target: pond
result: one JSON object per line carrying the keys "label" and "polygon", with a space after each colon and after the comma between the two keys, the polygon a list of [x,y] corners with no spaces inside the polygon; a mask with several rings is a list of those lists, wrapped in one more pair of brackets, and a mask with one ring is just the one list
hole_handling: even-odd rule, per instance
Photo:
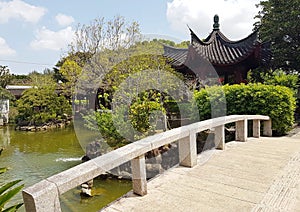
{"label": "pond", "polygon": [[[0,184],[17,179],[22,179],[26,187],[34,184],[48,177],[81,163],[81,157],[85,154],[77,138],[74,129],[72,126],[61,129],[39,132],[29,132],[15,131],[12,125],[8,127],[0,127],[0,147],[5,148],[0,157],[0,167],[9,167],[9,171],[0,176]],[[61,196],[62,211],[83,211],[92,212],[98,210],[127,192],[131,189],[131,182],[129,181],[110,179],[102,180],[98,179],[94,181],[94,186],[96,195],[90,198],[85,198],[80,196],[80,188],[78,187],[73,189]],[[16,203],[22,201],[22,197],[20,193],[11,202]],[[24,205],[19,211],[25,211]],[[86,133],[87,137],[90,134]]]}

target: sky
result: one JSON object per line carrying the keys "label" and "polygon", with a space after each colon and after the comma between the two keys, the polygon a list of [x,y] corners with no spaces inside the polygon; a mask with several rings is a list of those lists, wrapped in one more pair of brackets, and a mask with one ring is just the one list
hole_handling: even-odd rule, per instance
{"label": "sky", "polygon": [[33,71],[41,72],[47,68],[52,69],[59,59],[67,54],[67,45],[72,41],[77,24],[89,24],[93,19],[103,17],[107,20],[113,19],[113,17],[119,15],[125,17],[127,22],[137,21],[140,25],[141,32],[146,35],[158,35],[155,37],[165,37],[178,42],[191,39],[187,25],[201,38],[207,37],[212,30],[214,14],[218,14],[220,18],[220,29],[230,40],[239,40],[249,35],[252,31],[255,20],[254,17],[260,9],[255,6],[260,0],[150,0],[87,0],[83,1],[75,0],[0,0],[0,65],[8,66],[12,74],[27,74]]}

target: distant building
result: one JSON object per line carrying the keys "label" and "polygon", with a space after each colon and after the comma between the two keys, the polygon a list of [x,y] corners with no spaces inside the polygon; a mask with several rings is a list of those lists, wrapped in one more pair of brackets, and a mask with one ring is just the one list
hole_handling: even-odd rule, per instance
{"label": "distant building", "polygon": [[244,82],[247,76],[247,72],[252,69],[254,69],[262,65],[265,66],[269,64],[271,57],[270,42],[263,43],[258,40],[258,31],[255,31],[245,38],[238,41],[231,41],[219,30],[219,17],[215,14],[214,21],[213,30],[208,37],[203,40],[199,39],[195,33],[190,28],[191,36],[191,43],[189,47],[185,49],[181,49],[168,46],[164,46],[164,54],[173,68],[182,73],[191,77],[196,78],[205,79],[211,75],[212,67],[215,69],[220,79],[225,83],[240,83]]}
{"label": "distant building", "polygon": [[6,91],[7,90],[18,99],[19,98],[21,97],[23,92],[28,89],[31,88],[32,88],[32,86],[28,86],[12,85],[7,85],[6,87]]}

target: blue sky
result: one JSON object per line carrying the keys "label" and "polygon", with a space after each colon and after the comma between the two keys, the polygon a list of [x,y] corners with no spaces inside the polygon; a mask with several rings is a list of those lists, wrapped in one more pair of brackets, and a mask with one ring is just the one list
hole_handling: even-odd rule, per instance
{"label": "blue sky", "polygon": [[52,68],[55,64],[66,52],[66,45],[71,41],[75,28],[78,23],[87,24],[96,17],[104,17],[107,21],[117,15],[124,16],[128,22],[137,21],[140,25],[141,30],[143,34],[155,34],[159,36],[168,36],[173,37],[176,41],[189,40],[189,32],[186,25],[188,24],[196,33],[201,38],[205,37],[212,31],[213,18],[214,14],[219,14],[221,27],[222,32],[229,38],[233,40],[241,39],[251,33],[255,21],[253,18],[258,10],[255,6],[260,0],[151,0],[88,0],[82,1],[60,0],[0,0],[0,65],[7,65],[13,74],[26,74],[35,70],[41,72],[46,68]]}

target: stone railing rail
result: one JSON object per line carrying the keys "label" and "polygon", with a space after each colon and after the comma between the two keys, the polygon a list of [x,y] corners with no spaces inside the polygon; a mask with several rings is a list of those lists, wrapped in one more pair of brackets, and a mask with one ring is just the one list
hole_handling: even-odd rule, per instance
{"label": "stone railing rail", "polygon": [[256,115],[231,115],[207,120],[180,127],[158,134],[153,135],[132,143],[91,160],[50,177],[39,182],[30,187],[24,189],[22,193],[26,211],[31,212],[61,211],[59,196],[67,191],[112,169],[128,161],[131,161],[132,169],[133,192],[139,195],[145,195],[147,192],[147,187],[145,161],[145,153],[170,143],[178,141],[179,160],[180,165],[189,167],[193,167],[197,163],[196,140],[196,134],[204,130],[213,129],[215,134],[214,138],[215,145],[217,149],[225,149],[225,124],[231,123],[235,122],[236,128],[236,141],[247,141],[248,120],[253,120],[253,137],[260,137],[260,121],[264,121],[263,130],[263,135],[272,136],[271,121],[268,116]]}

